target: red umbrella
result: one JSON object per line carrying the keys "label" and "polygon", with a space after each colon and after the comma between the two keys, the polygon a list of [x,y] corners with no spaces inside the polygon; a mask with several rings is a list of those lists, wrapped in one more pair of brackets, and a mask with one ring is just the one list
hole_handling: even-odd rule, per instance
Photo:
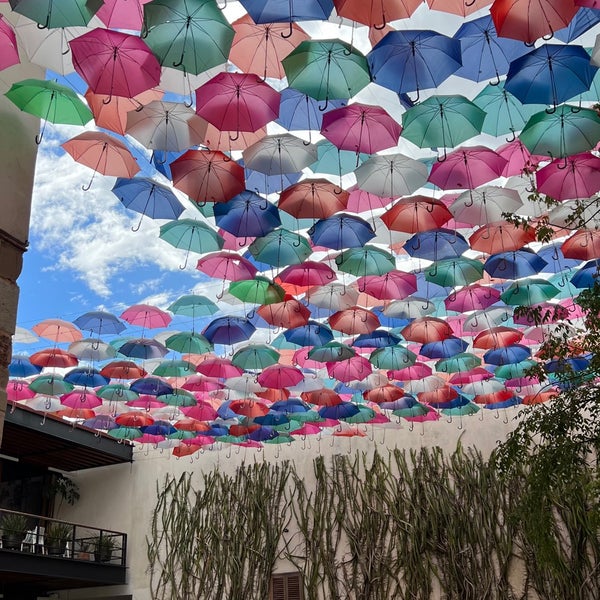
{"label": "red umbrella", "polygon": [[535,232],[534,228],[524,229],[506,221],[498,221],[492,223],[486,224],[475,231],[469,238],[469,243],[472,249],[489,254],[514,251],[535,240]]}
{"label": "red umbrella", "polygon": [[309,39],[307,34],[296,24],[280,23],[254,23],[250,15],[246,14],[232,24],[235,31],[233,42],[229,54],[229,60],[244,72],[263,73],[263,78],[270,77],[277,79],[284,79],[285,73],[281,61],[303,41]]}
{"label": "red umbrella", "polygon": [[381,219],[390,230],[408,233],[414,233],[442,227],[446,222],[452,218],[452,214],[443,202],[439,200],[425,196],[419,195],[415,196],[402,198],[395,203],[391,208],[381,215]]}
{"label": "red umbrella", "polygon": [[282,302],[265,305],[258,308],[257,312],[266,322],[275,327],[295,328],[307,324],[311,313],[309,309],[296,299],[290,296],[286,296]]}
{"label": "red umbrella", "polygon": [[91,131],[86,131],[63,143],[61,147],[78,162],[93,169],[94,173],[88,185],[82,188],[87,191],[91,186],[94,176],[98,172],[104,175],[128,178],[132,178],[140,169],[139,165],[125,144],[119,140],[103,132]]}
{"label": "red umbrella", "polygon": [[581,229],[575,233],[562,244],[561,251],[566,258],[570,258],[587,261],[593,259],[600,258],[600,231],[596,230],[591,230]]}
{"label": "red umbrella", "polygon": [[511,38],[531,44],[540,38],[553,33],[568,26],[576,14],[578,7],[573,0],[495,0],[491,6],[490,11],[495,27],[498,36]]}
{"label": "red umbrella", "polygon": [[70,41],[74,67],[77,72],[95,93],[108,95],[110,100],[113,96],[121,96],[130,98],[159,85],[161,70],[158,60],[150,49],[140,37],[113,30],[97,28]]}
{"label": "red umbrella", "polygon": [[472,189],[489,182],[501,176],[507,160],[489,148],[482,146],[460,147],[446,155],[445,159],[434,164],[429,175],[429,181],[444,190],[451,189]]}
{"label": "red umbrella", "polygon": [[400,331],[401,334],[406,340],[421,343],[425,343],[443,340],[453,335],[453,331],[449,324],[445,321],[436,317],[429,317],[425,316],[414,320]]}
{"label": "red umbrella", "polygon": [[72,367],[78,365],[78,358],[74,355],[64,350],[57,348],[52,348],[39,351],[31,355],[29,359],[32,364],[44,367]]}
{"label": "red umbrella", "polygon": [[433,371],[430,366],[420,362],[415,362],[415,364],[409,366],[399,370],[388,371],[389,380],[407,381],[424,379],[422,378],[432,375]]}
{"label": "red umbrella", "polygon": [[555,160],[537,171],[536,176],[537,189],[540,193],[545,194],[556,200],[562,200],[591,197],[600,190],[600,158],[590,153],[586,152]]}
{"label": "red umbrella", "polygon": [[230,281],[236,281],[253,279],[257,271],[256,267],[247,259],[234,252],[222,251],[208,254],[198,260],[197,267],[198,270],[214,278]]}
{"label": "red umbrella", "polygon": [[234,400],[229,403],[229,409],[235,413],[250,418],[266,415],[269,411],[268,406],[262,402],[249,399],[244,399],[242,400]]}
{"label": "red umbrella", "polygon": [[306,261],[302,263],[288,266],[278,276],[281,282],[298,286],[305,287],[323,285],[332,281],[336,278],[336,273],[327,264],[313,261]]}
{"label": "red umbrella", "polygon": [[243,373],[243,369],[233,365],[231,361],[227,359],[215,357],[204,361],[197,366],[196,370],[202,374],[209,377],[222,378],[226,379],[226,378],[239,376]]}
{"label": "red umbrella", "polygon": [[339,149],[353,151],[357,153],[366,153],[371,154],[397,145],[401,130],[401,125],[381,107],[367,105],[359,103],[349,105],[332,110],[324,114],[321,129],[321,133]]}
{"label": "red umbrella", "polygon": [[369,310],[358,307],[353,307],[336,312],[329,317],[328,322],[331,328],[340,332],[351,335],[371,333],[380,326],[380,322],[377,316]]}
{"label": "red umbrella", "polygon": [[107,364],[100,370],[100,374],[111,379],[137,379],[147,376],[147,371],[132,361],[119,360],[117,361],[113,361]]}
{"label": "red umbrella", "polygon": [[143,304],[131,305],[119,317],[132,325],[139,326],[150,329],[164,327],[168,326],[172,319],[171,315],[154,306]]}
{"label": "red umbrella", "polygon": [[278,204],[278,208],[292,215],[297,218],[324,219],[346,209],[349,197],[349,193],[325,179],[306,179],[291,185],[281,192]]}
{"label": "red umbrella", "polygon": [[422,0],[379,0],[367,2],[363,0],[334,0],[334,5],[339,16],[379,29],[383,28],[386,23],[397,20],[409,18],[422,3]]}
{"label": "red umbrella", "polygon": [[115,418],[115,422],[119,425],[125,427],[133,427],[137,428],[154,424],[154,418],[150,415],[144,412],[138,411],[130,411],[119,415]]}
{"label": "red umbrella", "polygon": [[363,392],[363,396],[367,401],[374,402],[378,404],[386,402],[392,402],[401,398],[405,395],[405,391],[399,386],[391,384],[385,384],[387,385],[377,387]]}
{"label": "red umbrella", "polygon": [[471,0],[467,1],[463,0],[426,0],[430,9],[440,11],[465,17],[491,4],[493,0]]}
{"label": "red umbrella", "polygon": [[240,73],[220,73],[196,90],[196,113],[220,129],[238,132],[245,131],[254,132],[277,118],[279,113],[280,94],[254,74]]}
{"label": "red umbrella", "polygon": [[201,204],[208,202],[226,202],[243,191],[245,187],[245,180],[243,167],[220,151],[198,150],[189,150],[170,164],[173,183],[175,187],[185,193],[193,200]]}
{"label": "red umbrella", "polygon": [[274,365],[264,369],[258,376],[257,380],[260,385],[267,388],[280,389],[292,387],[303,381],[304,377],[303,372],[296,368],[279,365]]}
{"label": "red umbrella", "polygon": [[328,388],[322,388],[320,389],[304,392],[300,394],[302,400],[308,403],[321,406],[333,406],[341,403],[342,399],[335,391]]}

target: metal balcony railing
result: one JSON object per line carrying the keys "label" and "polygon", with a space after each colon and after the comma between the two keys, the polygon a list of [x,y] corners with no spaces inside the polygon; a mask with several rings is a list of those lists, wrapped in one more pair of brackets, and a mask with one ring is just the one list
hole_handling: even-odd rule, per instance
{"label": "metal balcony railing", "polygon": [[48,518],[42,516],[0,509],[0,550],[21,553],[33,553],[64,560],[94,562],[105,564],[126,567],[127,535],[124,533]]}

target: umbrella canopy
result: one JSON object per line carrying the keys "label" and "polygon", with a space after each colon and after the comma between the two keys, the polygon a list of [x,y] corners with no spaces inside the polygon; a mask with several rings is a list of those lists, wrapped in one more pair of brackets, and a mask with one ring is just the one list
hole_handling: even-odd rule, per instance
{"label": "umbrella canopy", "polygon": [[39,2],[28,2],[25,0],[11,0],[10,5],[13,10],[29,18],[37,23],[40,28],[63,28],[73,26],[86,26],[103,4],[102,0],[69,0],[60,2],[57,0],[43,0]]}
{"label": "umbrella canopy", "polygon": [[201,254],[221,249],[224,244],[223,238],[208,225],[200,221],[192,219],[181,219],[170,221],[160,227],[160,232],[159,237],[176,248],[184,249],[186,252],[186,259],[183,269],[187,264],[187,260],[190,252]]}

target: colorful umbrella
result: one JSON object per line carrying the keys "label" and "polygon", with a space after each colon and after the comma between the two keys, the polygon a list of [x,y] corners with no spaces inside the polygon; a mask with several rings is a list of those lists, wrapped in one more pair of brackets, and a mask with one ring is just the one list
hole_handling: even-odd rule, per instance
{"label": "colorful umbrella", "polygon": [[161,226],[159,237],[174,247],[186,250],[186,256],[184,264],[181,268],[184,269],[187,263],[190,252],[201,254],[221,249],[224,244],[223,238],[208,225],[200,221],[191,219],[181,219],[171,221]]}
{"label": "colorful umbrella", "polygon": [[2,55],[0,59],[0,71],[8,68],[20,62],[16,35],[14,30],[2,14],[0,17],[0,48],[2,52]]}
{"label": "colorful umbrella", "polygon": [[277,207],[272,204],[262,197],[251,191],[245,190],[226,202],[215,204],[214,213],[216,222],[219,227],[237,237],[247,238],[266,235],[281,225]]}
{"label": "colorful umbrella", "polygon": [[324,219],[331,216],[335,213],[344,210],[348,201],[349,193],[333,184],[326,179],[305,179],[288,187],[281,192],[278,203],[278,208],[292,215],[297,218]]}
{"label": "colorful umbrella", "polygon": [[10,5],[12,10],[25,16],[36,22],[40,28],[63,28],[73,26],[86,26],[94,15],[104,3],[100,0],[41,0],[38,2],[29,2],[26,0],[10,0]]}

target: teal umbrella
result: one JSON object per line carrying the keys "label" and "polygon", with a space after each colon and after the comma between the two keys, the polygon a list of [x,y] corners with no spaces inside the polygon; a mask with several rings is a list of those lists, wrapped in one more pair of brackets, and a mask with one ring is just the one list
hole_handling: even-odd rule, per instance
{"label": "teal umbrella", "polygon": [[[327,140],[322,140],[317,143],[317,160],[309,166],[314,173],[321,173],[341,176],[352,172],[356,169],[357,155],[355,151],[340,150],[333,144]],[[360,164],[369,158],[370,154],[359,153],[358,160]]]}
{"label": "teal umbrella", "polygon": [[481,365],[482,359],[472,353],[464,352],[465,353],[460,353],[450,357],[441,359],[436,362],[435,367],[438,372],[449,373],[468,371]]}
{"label": "teal umbrella", "polygon": [[195,396],[189,391],[182,389],[174,389],[173,392],[157,396],[156,399],[170,406],[185,407],[195,406],[197,403]]}
{"label": "teal umbrella", "polygon": [[502,365],[497,367],[494,371],[494,377],[501,379],[514,379],[524,377],[528,371],[539,364],[531,359],[527,359],[518,363]]}
{"label": "teal umbrella", "polygon": [[214,0],[154,0],[144,5],[144,39],[164,67],[173,67],[196,75],[218,65],[226,63],[232,44],[235,32]]}
{"label": "teal umbrella", "polygon": [[477,281],[483,276],[483,263],[480,261],[463,257],[452,259],[446,259],[435,262],[425,270],[425,278],[426,280],[444,287],[452,287],[468,285]]}
{"label": "teal umbrella", "polygon": [[254,258],[258,261],[276,267],[287,266],[304,262],[312,253],[312,249],[307,239],[298,233],[282,228],[278,228],[264,236],[256,239],[251,243],[248,249]]}
{"label": "teal umbrella", "polygon": [[521,130],[532,115],[544,109],[543,105],[529,104],[524,105],[514,96],[504,89],[504,83],[488,85],[473,99],[473,103],[485,111],[486,115],[483,124],[482,131],[497,137],[501,135],[514,133]]}
{"label": "teal umbrella", "polygon": [[189,316],[193,318],[200,317],[208,317],[218,312],[219,308],[213,301],[206,297],[199,295],[184,295],[179,298],[168,307],[169,311],[177,315]]}
{"label": "teal umbrella", "polygon": [[403,128],[401,136],[422,148],[454,148],[464,141],[481,133],[482,128],[486,114],[483,110],[463,96],[459,95],[452,95],[444,96],[440,95],[430,97],[409,109],[402,116],[402,124]]}
{"label": "teal umbrella", "polygon": [[186,250],[186,257],[184,265],[179,267],[185,270],[190,252],[201,254],[212,252],[222,249],[225,240],[214,230],[208,225],[199,221],[191,219],[179,219],[167,223],[161,226],[159,237],[175,247]]}
{"label": "teal umbrella", "polygon": [[356,355],[355,350],[351,347],[339,342],[328,342],[327,344],[320,346],[314,346],[308,353],[308,358],[315,361],[322,362],[335,362],[349,359]]}
{"label": "teal umbrella", "polygon": [[282,62],[287,78],[289,87],[296,89],[317,100],[325,100],[325,105],[320,108],[324,111],[330,99],[348,99],[355,95],[371,82],[371,78],[366,57],[350,45],[339,40],[307,40],[300,43]]}
{"label": "teal umbrella", "polygon": [[77,26],[85,27],[96,13],[104,4],[103,0],[10,0],[10,5],[13,11],[29,18],[37,23],[39,28],[61,28]]}
{"label": "teal umbrella", "polygon": [[595,147],[600,139],[600,117],[594,110],[570,105],[561,105],[551,111],[541,111],[534,114],[528,121],[518,137],[524,146],[533,154],[564,158],[571,155],[589,151]]}
{"label": "teal umbrella", "polygon": [[130,389],[123,384],[107,384],[109,385],[102,386],[96,390],[96,394],[101,398],[110,402],[126,402],[134,400],[138,398],[139,394]]}
{"label": "teal umbrella", "polygon": [[167,360],[160,363],[152,372],[152,374],[161,377],[186,377],[196,373],[196,368],[194,364],[188,361],[182,360]]}
{"label": "teal umbrella", "polygon": [[278,362],[280,355],[276,350],[264,344],[249,344],[235,352],[231,360],[232,364],[246,370],[261,370]]}
{"label": "teal umbrella", "polygon": [[359,276],[376,275],[383,275],[389,272],[395,268],[395,259],[393,255],[386,251],[370,245],[366,245],[361,248],[352,248],[345,250],[339,255],[335,259],[339,270],[350,274]]}
{"label": "teal umbrella", "polygon": [[501,298],[507,305],[518,306],[530,306],[544,302],[553,298],[559,294],[560,290],[549,281],[539,278],[534,278],[529,280],[515,281],[501,294]]}
{"label": "teal umbrella", "polygon": [[444,415],[449,416],[468,416],[476,414],[481,408],[472,402],[469,402],[461,406],[450,408],[444,408],[439,411]]}
{"label": "teal umbrella", "polygon": [[377,368],[389,370],[399,370],[411,366],[416,362],[417,356],[415,353],[400,345],[383,347],[376,350],[371,353],[369,360]]}
{"label": "teal umbrella", "polygon": [[185,354],[203,354],[212,351],[212,346],[206,338],[200,334],[192,332],[180,332],[172,335],[167,338],[164,343],[168,349]]}

